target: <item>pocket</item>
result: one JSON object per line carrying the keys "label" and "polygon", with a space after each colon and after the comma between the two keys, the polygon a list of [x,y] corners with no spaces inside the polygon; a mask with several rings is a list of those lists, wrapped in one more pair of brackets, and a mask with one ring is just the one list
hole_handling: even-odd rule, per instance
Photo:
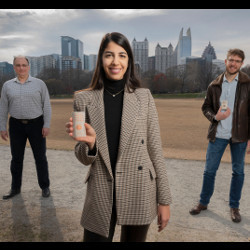
{"label": "pocket", "polygon": [[84,182],[85,184],[89,181],[91,174],[90,175],[90,170],[89,170],[85,178]]}
{"label": "pocket", "polygon": [[154,168],[152,164],[150,164],[148,168],[149,168],[149,171],[151,180],[156,179],[156,173]]}

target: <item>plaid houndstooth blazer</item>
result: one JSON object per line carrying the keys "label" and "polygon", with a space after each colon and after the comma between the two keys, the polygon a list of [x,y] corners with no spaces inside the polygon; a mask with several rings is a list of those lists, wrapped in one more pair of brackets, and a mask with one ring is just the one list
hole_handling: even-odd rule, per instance
{"label": "plaid houndstooth blazer", "polygon": [[115,187],[110,162],[105,128],[103,94],[103,89],[99,90],[87,90],[76,93],[74,97],[74,110],[79,111],[86,110],[86,122],[90,124],[96,131],[96,142],[97,152],[95,156],[88,156],[88,146],[84,143],[78,142],[75,147],[75,154],[78,160],[85,165],[91,165],[85,180],[87,184],[87,191],[81,219],[81,225],[88,230],[104,236],[108,237],[110,221],[111,220],[113,197],[113,188],[116,188],[116,199],[117,221],[117,225],[140,225],[149,224],[153,221],[157,214],[157,204],[171,204],[171,197],[166,169],[166,164],[162,153],[160,131],[157,112],[153,98],[149,90],[141,87],[130,94],[125,88],[122,118],[120,142],[117,162],[116,166]]}

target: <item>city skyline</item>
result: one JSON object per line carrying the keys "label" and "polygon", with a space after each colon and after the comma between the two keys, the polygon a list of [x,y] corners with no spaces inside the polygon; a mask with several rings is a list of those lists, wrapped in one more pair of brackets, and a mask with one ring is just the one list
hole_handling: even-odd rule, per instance
{"label": "city skyline", "polygon": [[131,43],[134,38],[138,41],[143,41],[146,37],[149,42],[149,56],[154,56],[156,46],[158,43],[163,47],[168,47],[170,43],[175,47],[177,45],[179,33],[183,27],[185,31],[190,27],[192,34],[192,56],[202,57],[201,56],[205,48],[210,42],[214,48],[218,59],[224,60],[228,49],[237,47],[243,50],[246,54],[245,65],[250,64],[250,37],[247,32],[250,15],[250,10],[240,9],[235,10],[223,9],[215,9],[211,10],[203,9],[176,9],[162,10],[138,9],[118,10],[112,9],[108,10],[96,9],[55,9],[27,10],[23,9],[15,10],[2,9],[0,12],[1,23],[0,24],[0,61],[5,61],[12,63],[14,55],[23,54],[29,56],[37,56],[48,55],[54,53],[61,54],[60,36],[70,36],[83,42],[83,46],[84,54],[97,54],[102,37],[105,33],[115,31],[123,33]]}

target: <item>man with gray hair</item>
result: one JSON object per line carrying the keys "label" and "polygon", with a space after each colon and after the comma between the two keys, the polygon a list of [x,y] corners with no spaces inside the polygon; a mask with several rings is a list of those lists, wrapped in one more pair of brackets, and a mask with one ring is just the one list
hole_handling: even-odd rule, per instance
{"label": "man with gray hair", "polygon": [[[29,61],[25,56],[16,56],[13,61],[13,66],[16,73],[17,77],[4,83],[1,93],[0,106],[0,128],[1,138],[7,142],[9,136],[10,138],[10,145],[12,157],[10,168],[12,176],[12,180],[10,192],[2,197],[4,199],[8,199],[20,193],[21,189],[24,153],[27,140],[28,139],[34,156],[39,185],[42,190],[42,196],[47,198],[50,194],[49,184],[50,184],[48,169],[48,164],[46,154],[46,136],[48,136],[49,132],[51,116],[51,109],[49,93],[45,83],[41,80],[30,76],[29,73],[30,68]],[[8,114],[10,114],[9,123],[9,134],[8,136],[7,127]]]}

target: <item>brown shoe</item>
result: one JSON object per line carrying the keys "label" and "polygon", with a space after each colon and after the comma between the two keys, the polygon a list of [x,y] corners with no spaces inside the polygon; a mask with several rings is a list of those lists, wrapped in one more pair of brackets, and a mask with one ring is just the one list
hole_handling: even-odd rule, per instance
{"label": "brown shoe", "polygon": [[232,221],[238,223],[241,221],[241,216],[239,212],[239,208],[230,208],[230,212]]}
{"label": "brown shoe", "polygon": [[203,205],[199,203],[188,212],[192,215],[195,215],[199,214],[202,210],[206,210],[207,208],[208,207]]}

